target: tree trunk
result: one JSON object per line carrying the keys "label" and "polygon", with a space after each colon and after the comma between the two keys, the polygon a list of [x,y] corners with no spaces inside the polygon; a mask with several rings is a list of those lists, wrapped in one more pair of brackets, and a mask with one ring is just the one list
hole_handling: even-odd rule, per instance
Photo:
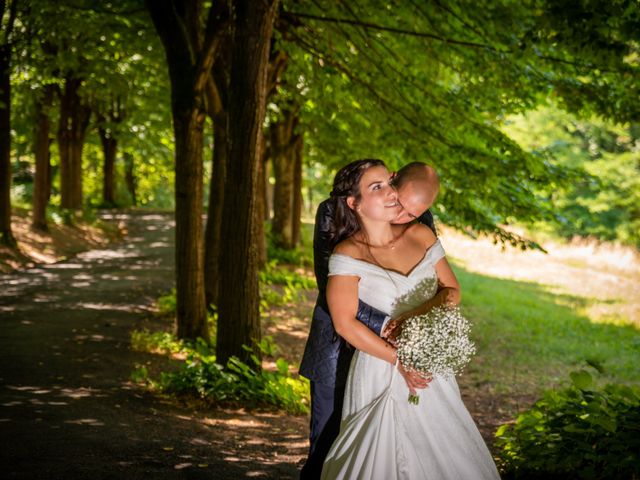
{"label": "tree trunk", "polygon": [[238,0],[233,3],[234,13],[234,29],[232,38],[229,104],[229,169],[227,173],[227,184],[235,186],[237,195],[225,195],[222,224],[223,240],[220,259],[220,274],[224,281],[220,283],[218,309],[217,361],[223,365],[233,354],[248,361],[250,354],[242,348],[242,344],[249,345],[260,340],[260,328],[257,248],[256,243],[256,198],[262,129],[265,113],[268,58],[271,35],[277,10],[277,0],[265,0],[257,2],[250,0]]}
{"label": "tree trunk", "polygon": [[115,206],[115,166],[117,147],[117,140],[114,138],[112,133],[103,128],[98,129],[104,154],[103,175],[103,198],[102,203],[106,206],[111,207]]}
{"label": "tree trunk", "polygon": [[133,156],[130,152],[125,152],[123,156],[124,157],[125,171],[125,180],[128,191],[131,197],[133,207],[137,205],[136,180],[134,173],[134,161]]}
{"label": "tree trunk", "polygon": [[267,244],[265,232],[265,215],[266,205],[264,201],[266,195],[265,191],[266,185],[266,156],[264,153],[264,136],[262,135],[260,160],[258,162],[258,177],[256,197],[256,223],[257,229],[256,234],[256,238],[258,249],[258,268],[261,269],[267,264]]}
{"label": "tree trunk", "polygon": [[123,107],[120,95],[112,95],[105,108],[105,103],[98,103],[96,106],[96,122],[98,127],[98,131],[102,146],[104,159],[103,168],[103,205],[110,207],[116,206],[115,197],[115,167],[118,142],[118,126],[124,120],[126,111]]}
{"label": "tree trunk", "polygon": [[272,225],[272,231],[274,239],[277,245],[286,249],[294,248],[293,235],[293,227],[294,181],[296,160],[295,155],[295,148],[297,141],[297,137],[294,133],[298,121],[297,108],[282,108],[283,119],[271,126],[270,146],[275,179],[275,183],[273,203],[274,215]]}
{"label": "tree trunk", "polygon": [[294,164],[293,193],[292,219],[291,217],[292,231],[291,239],[292,241],[292,247],[296,247],[300,242],[301,219],[303,198],[302,197],[302,186],[303,146],[303,138],[302,134],[298,134],[294,150]]}
{"label": "tree trunk", "polygon": [[171,102],[175,140],[176,254],[176,280],[177,302],[176,328],[178,337],[193,339],[200,337],[209,342],[205,300],[203,234],[202,230],[203,170],[203,130],[205,117],[204,90],[228,20],[227,2],[213,2],[209,9],[204,33],[201,21],[203,1],[175,2],[168,0],[146,0],[145,4],[165,50],[171,85]]}
{"label": "tree trunk", "polygon": [[228,166],[228,145],[227,124],[228,120],[226,112],[222,111],[214,118],[214,139],[212,172],[211,174],[208,213],[205,235],[205,292],[207,305],[217,305],[219,278],[219,260],[221,245],[221,225],[224,197],[226,173]]}
{"label": "tree trunk", "polygon": [[85,135],[89,122],[91,110],[83,104],[78,93],[82,82],[79,78],[68,76],[65,81],[64,91],[61,98],[60,115],[58,134],[58,141],[60,156],[61,206],[66,209],[77,210],[82,208],[82,153]]}
{"label": "tree trunk", "polygon": [[36,99],[35,104],[35,125],[34,144],[35,170],[33,192],[33,215],[32,228],[36,230],[47,231],[48,229],[46,218],[46,208],[49,202],[51,169],[50,164],[50,137],[51,124],[49,114],[49,110],[53,101],[54,87],[50,85],[43,87],[42,96]]}
{"label": "tree trunk", "polygon": [[204,112],[198,108],[180,111],[180,104],[174,106],[174,126],[176,146],[175,175],[176,209],[175,213],[176,227],[176,266],[177,298],[177,312],[176,329],[178,337],[184,339],[195,339],[200,337],[208,341],[209,337],[206,313],[203,267],[204,263],[202,229],[203,179],[203,142]]}
{"label": "tree trunk", "polygon": [[[16,247],[16,242],[12,232],[11,223],[11,161],[10,157],[11,151],[11,145],[10,126],[11,118],[10,107],[11,103],[10,78],[10,70],[11,66],[10,62],[11,48],[9,44],[0,45],[0,244],[12,247]],[[4,13],[4,7],[1,12]]]}
{"label": "tree trunk", "polygon": [[270,160],[270,154],[265,155],[264,168],[264,193],[265,213],[264,220],[266,221],[270,221],[272,217],[271,215],[273,208],[273,186],[270,182],[270,178],[272,175],[272,163]]}

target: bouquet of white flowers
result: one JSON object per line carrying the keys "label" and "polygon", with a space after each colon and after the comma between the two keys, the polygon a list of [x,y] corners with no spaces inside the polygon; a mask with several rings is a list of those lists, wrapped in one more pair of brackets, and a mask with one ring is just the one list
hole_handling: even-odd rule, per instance
{"label": "bouquet of white flowers", "polygon": [[[397,338],[397,356],[403,366],[407,369],[431,376],[439,375],[443,376],[454,375],[462,370],[475,352],[475,347],[469,336],[470,325],[458,307],[444,306],[439,306],[433,308],[424,314],[408,318],[404,323],[401,333]],[[416,395],[409,395],[409,403],[418,404],[420,398]]]}

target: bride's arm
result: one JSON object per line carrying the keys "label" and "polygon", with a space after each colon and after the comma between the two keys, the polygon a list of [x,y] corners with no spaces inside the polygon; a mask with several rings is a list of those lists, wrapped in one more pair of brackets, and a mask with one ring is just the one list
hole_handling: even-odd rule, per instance
{"label": "bride's arm", "polygon": [[374,333],[367,327],[356,319],[358,304],[358,286],[359,278],[355,276],[336,275],[329,277],[327,287],[327,300],[331,316],[336,332],[351,345],[359,350],[393,364],[396,362],[396,351],[394,347]]}
{"label": "bride's arm", "polygon": [[[334,275],[329,277],[327,288],[327,300],[335,330],[343,338],[354,347],[368,354],[386,361],[394,365],[397,358],[396,348],[378,336],[362,323],[356,319],[356,315],[358,307],[358,284],[359,278],[355,276]],[[406,383],[411,394],[415,395],[417,389],[426,388],[431,379],[414,372],[408,372],[398,361],[398,368]]]}

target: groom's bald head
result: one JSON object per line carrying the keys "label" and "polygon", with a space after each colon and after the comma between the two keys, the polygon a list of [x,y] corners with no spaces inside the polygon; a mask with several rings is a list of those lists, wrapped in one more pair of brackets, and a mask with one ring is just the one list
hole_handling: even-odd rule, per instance
{"label": "groom's bald head", "polygon": [[406,223],[419,217],[433,204],[438,193],[439,187],[439,182],[437,174],[434,168],[422,162],[412,162],[399,170],[394,178],[393,182],[398,194],[398,201],[403,207],[394,223]]}

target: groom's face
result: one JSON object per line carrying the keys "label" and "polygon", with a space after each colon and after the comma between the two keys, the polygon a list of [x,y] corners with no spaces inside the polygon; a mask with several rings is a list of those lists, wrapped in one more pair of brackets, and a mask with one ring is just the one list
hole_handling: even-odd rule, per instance
{"label": "groom's face", "polygon": [[398,202],[401,207],[397,217],[392,223],[397,224],[404,224],[412,221],[420,217],[430,206],[423,201],[424,195],[419,195],[415,190],[415,186],[410,182],[406,182],[402,187],[397,189]]}

